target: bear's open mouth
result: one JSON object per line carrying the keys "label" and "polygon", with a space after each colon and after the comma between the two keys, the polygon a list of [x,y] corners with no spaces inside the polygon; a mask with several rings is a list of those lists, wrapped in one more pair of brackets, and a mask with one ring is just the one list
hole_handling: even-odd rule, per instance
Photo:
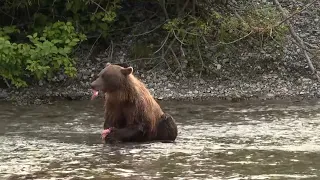
{"label": "bear's open mouth", "polygon": [[92,89],[92,95],[91,100],[95,99],[98,95],[99,93],[99,91]]}

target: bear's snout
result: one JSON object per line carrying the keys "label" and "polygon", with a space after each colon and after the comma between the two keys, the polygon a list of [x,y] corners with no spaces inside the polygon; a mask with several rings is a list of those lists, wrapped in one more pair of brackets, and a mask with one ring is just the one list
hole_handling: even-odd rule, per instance
{"label": "bear's snout", "polygon": [[100,91],[101,89],[103,91],[104,90],[103,86],[104,88],[104,82],[100,76],[99,78],[98,78],[91,83],[90,86],[92,90]]}
{"label": "bear's snout", "polygon": [[94,85],[95,84],[91,83],[90,84],[91,89],[94,89]]}
{"label": "bear's snout", "polygon": [[97,87],[96,83],[97,85],[96,81],[94,81],[91,83],[90,84],[91,89],[96,90],[98,90]]}

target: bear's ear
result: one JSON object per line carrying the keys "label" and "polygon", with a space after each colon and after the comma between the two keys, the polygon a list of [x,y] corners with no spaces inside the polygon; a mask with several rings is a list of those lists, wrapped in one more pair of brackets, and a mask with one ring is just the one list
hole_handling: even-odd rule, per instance
{"label": "bear's ear", "polygon": [[121,73],[126,76],[132,73],[133,72],[133,68],[132,67],[129,67],[125,68],[121,68]]}

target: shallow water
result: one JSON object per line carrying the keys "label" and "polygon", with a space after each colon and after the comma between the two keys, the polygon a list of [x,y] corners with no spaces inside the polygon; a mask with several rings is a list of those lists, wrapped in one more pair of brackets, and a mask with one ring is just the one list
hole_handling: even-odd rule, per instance
{"label": "shallow water", "polygon": [[25,107],[16,107],[5,103],[0,104],[0,179],[233,179],[318,179],[320,172],[320,102],[282,102],[258,103],[254,102],[230,103],[206,102],[200,103],[170,102],[162,103],[163,109],[175,117],[179,127],[179,135],[175,143],[126,144],[114,146],[103,145],[100,139],[100,134],[103,122],[103,114],[101,102],[81,101],[83,102],[61,102],[57,104]]}

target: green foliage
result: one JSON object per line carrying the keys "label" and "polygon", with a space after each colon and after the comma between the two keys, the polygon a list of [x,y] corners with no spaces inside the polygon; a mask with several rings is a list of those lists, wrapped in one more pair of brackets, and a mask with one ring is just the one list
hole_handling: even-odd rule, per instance
{"label": "green foliage", "polygon": [[[212,7],[212,3],[208,1],[203,1],[198,4],[198,11],[188,9],[183,15],[168,20],[163,27],[170,35],[166,42],[175,42],[172,46],[176,46],[176,54],[172,52],[173,62],[178,53],[183,54],[182,58],[188,65],[191,69],[203,72],[205,64],[212,64],[210,63],[222,64],[218,60],[218,56],[229,57],[234,56],[237,49],[245,50],[245,45],[249,51],[256,47],[272,52],[272,54],[281,54],[281,45],[284,41],[288,31],[287,27],[283,24],[278,25],[282,20],[281,14],[275,7],[268,4],[257,4],[245,1],[238,4],[244,10],[238,10],[236,15],[234,12],[221,10],[220,7]],[[181,66],[178,62],[176,66]]]}
{"label": "green foliage", "polygon": [[5,40],[9,40],[10,38],[9,34],[15,33],[19,33],[20,31],[14,26],[7,26],[0,28],[0,37],[3,37]]}
{"label": "green foliage", "polygon": [[14,85],[18,87],[25,86],[26,86],[26,82],[21,79],[21,76],[24,74],[23,69],[23,64],[24,58],[21,53],[21,50],[25,47],[21,44],[19,47],[17,43],[12,43],[8,40],[8,36],[7,35],[3,37],[0,37],[0,75],[5,78],[11,80]]}
{"label": "green foliage", "polygon": [[[16,24],[30,22],[28,26],[29,30],[41,31],[48,23],[53,23],[59,21],[67,21],[71,22],[76,25],[79,30],[85,33],[94,33],[98,32],[102,34],[103,37],[107,37],[109,31],[111,27],[111,25],[115,20],[117,15],[117,11],[121,8],[120,4],[122,0],[103,0],[99,1],[85,0],[70,0],[66,1],[58,0],[40,0],[42,1],[35,0],[23,1],[15,0],[13,1],[5,1],[0,7],[1,12],[5,13],[5,15],[10,17],[15,18]],[[4,23],[12,23],[12,21],[5,22],[0,22],[0,25]]]}
{"label": "green foliage", "polygon": [[23,78],[27,75],[36,77],[38,80],[46,78],[50,79],[53,75],[56,72],[63,68],[66,75],[73,77],[76,72],[74,60],[69,56],[74,46],[75,46],[80,42],[86,39],[85,35],[80,33],[76,33],[73,25],[69,22],[66,23],[62,22],[57,22],[51,25],[46,26],[41,34],[36,33],[27,36],[31,43],[11,43],[7,33],[14,32],[13,30],[4,32],[5,31],[0,31],[4,36],[0,38],[0,52],[1,56],[0,61],[0,75],[5,78],[10,79],[13,84],[18,87],[25,86],[27,85]]}
{"label": "green foliage", "polygon": [[233,16],[224,17],[224,19],[219,30],[219,40],[225,42],[230,42],[240,38],[249,34],[253,35],[269,37],[280,41],[284,38],[286,34],[288,29],[285,25],[281,25],[277,26],[277,23],[281,22],[282,17],[279,11],[277,11],[276,7],[267,6],[263,6],[263,8],[248,8],[241,16],[241,20],[237,17]]}
{"label": "green foliage", "polygon": [[187,16],[183,18],[175,18],[170,20],[165,24],[164,24],[163,28],[171,33],[172,38],[176,38],[184,44],[188,44],[190,45],[194,44],[197,37],[206,36],[212,29],[212,22],[207,21],[198,17],[188,16]]}
{"label": "green foliage", "polygon": [[206,14],[202,16],[200,15],[197,16],[189,14],[185,16],[170,19],[163,27],[164,29],[172,34],[172,38],[175,38],[184,44],[191,44],[198,43],[194,40],[198,37],[198,38],[210,36],[217,34],[219,35],[215,38],[220,42],[231,42],[250,34],[254,37],[253,35],[270,37],[276,40],[281,41],[287,32],[287,27],[283,24],[278,26],[277,23],[281,22],[282,17],[280,12],[277,11],[276,7],[268,5],[258,6],[248,3],[243,13],[239,16],[225,14],[223,15],[212,9],[205,9],[207,8],[200,9]]}
{"label": "green foliage", "polygon": [[94,1],[88,0],[70,0],[65,2],[66,12],[72,11],[72,16],[71,20],[80,24],[80,27],[83,32],[88,33],[93,32],[97,32],[101,33],[103,37],[107,37],[109,30],[110,32],[111,24],[115,21],[117,14],[117,10],[122,7],[120,5],[121,0],[103,0],[98,3]]}
{"label": "green foliage", "polygon": [[[102,0],[97,2],[89,0],[70,0],[66,1],[58,0],[45,0],[39,1],[35,0],[23,1],[14,0],[12,1],[4,1],[0,6],[0,18],[4,20],[0,22],[0,66],[0,76],[10,80],[16,87],[27,86],[25,79],[28,77],[39,79],[46,79],[50,80],[57,71],[63,70],[66,75],[73,77],[76,73],[75,62],[70,56],[75,46],[80,42],[87,39],[85,34],[95,34],[99,33],[104,37],[108,37],[111,25],[115,20],[117,16],[117,11],[120,7],[121,0]],[[13,24],[17,26],[10,26]]]}
{"label": "green foliage", "polygon": [[120,38],[126,32],[139,31],[141,27],[156,27],[166,19],[163,29],[155,29],[143,34],[144,37],[154,33],[161,34],[163,30],[170,35],[156,48],[148,46],[148,42],[139,41],[139,43],[131,47],[131,58],[151,57],[155,50],[159,53],[167,53],[163,56],[172,55],[168,48],[180,48],[181,54],[192,54],[193,59],[201,59],[196,62],[203,68],[203,59],[212,55],[205,55],[201,57],[201,48],[218,45],[223,41],[224,47],[219,46],[214,54],[218,54],[220,50],[249,35],[259,40],[269,38],[282,42],[288,29],[283,25],[277,25],[281,20],[281,16],[273,6],[258,6],[250,1],[237,1],[238,5],[245,7],[243,12],[239,11],[240,17],[228,14],[227,9],[215,1],[138,1],[104,0],[97,1],[89,0],[31,0],[25,1],[15,0],[1,2],[0,9],[0,55],[0,76],[10,80],[16,87],[27,86],[26,79],[30,78],[50,80],[56,72],[63,70],[66,75],[73,77],[76,72],[74,59],[72,59],[71,54],[75,46],[88,37],[100,37],[107,38],[112,33],[118,33],[112,37]]}

